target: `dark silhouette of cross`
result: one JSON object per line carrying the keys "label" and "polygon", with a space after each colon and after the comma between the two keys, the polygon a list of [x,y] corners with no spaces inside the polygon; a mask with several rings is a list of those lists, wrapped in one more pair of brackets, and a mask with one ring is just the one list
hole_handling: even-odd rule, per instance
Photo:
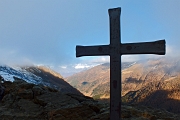
{"label": "dark silhouette of cross", "polygon": [[110,120],[120,120],[121,118],[121,88],[122,90],[121,83],[121,55],[130,54],[150,54],[165,55],[165,40],[160,40],[151,42],[131,43],[127,43],[123,44],[121,43],[120,26],[120,18],[121,8],[113,8],[115,9],[110,9],[108,10],[110,19],[110,44],[108,45],[88,46],[76,46],[76,57],[87,56],[96,56],[109,55],[110,57]]}

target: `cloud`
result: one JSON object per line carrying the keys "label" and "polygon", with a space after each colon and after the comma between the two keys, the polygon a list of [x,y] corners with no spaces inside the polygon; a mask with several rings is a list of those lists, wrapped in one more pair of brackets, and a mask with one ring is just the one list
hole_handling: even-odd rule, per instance
{"label": "cloud", "polygon": [[139,55],[123,55],[122,58],[122,62],[133,62],[141,59],[142,57]]}
{"label": "cloud", "polygon": [[76,64],[74,67],[75,69],[79,69],[90,68],[91,66],[92,65],[84,64],[78,63],[80,64]]}
{"label": "cloud", "polygon": [[108,56],[97,56],[99,57],[95,57],[88,61],[86,62],[90,62],[94,64],[100,64],[105,63],[110,61],[110,57]]}
{"label": "cloud", "polygon": [[60,68],[66,69],[68,67],[66,66],[60,66]]}
{"label": "cloud", "polygon": [[[107,10],[110,2],[98,2],[93,0],[88,2],[82,1],[72,1],[60,0],[48,1],[44,2],[44,0],[33,1],[29,2],[30,1],[19,0],[18,2],[0,1],[0,14],[1,18],[0,25],[0,56],[4,53],[8,53],[10,55],[4,55],[4,60],[1,59],[1,62],[6,62],[7,58],[9,62],[17,64],[15,62],[21,63],[22,58],[26,58],[30,61],[37,63],[50,64],[52,63],[57,64],[68,64],[76,61],[75,54],[75,46],[79,43],[83,44],[84,43],[88,44],[93,43],[93,39],[102,39],[97,37],[102,34],[102,30],[105,31],[109,26],[105,24],[108,19],[104,19],[108,14]],[[15,51],[16,53],[10,54],[11,51]],[[93,29],[96,27],[103,29]],[[92,14],[88,14],[91,12]]]}

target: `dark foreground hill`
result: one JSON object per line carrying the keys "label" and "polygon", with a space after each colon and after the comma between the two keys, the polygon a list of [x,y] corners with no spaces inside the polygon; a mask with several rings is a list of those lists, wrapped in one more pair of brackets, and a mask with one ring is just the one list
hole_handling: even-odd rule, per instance
{"label": "dark foreground hill", "polygon": [[[3,120],[109,120],[109,103],[103,103],[93,100],[92,98],[80,95],[68,93],[63,93],[55,89],[39,85],[32,84],[16,78],[14,82],[6,81],[0,85],[0,119]],[[174,120],[178,120],[179,117],[177,115],[161,110],[144,107],[132,106],[122,105],[122,120]]]}

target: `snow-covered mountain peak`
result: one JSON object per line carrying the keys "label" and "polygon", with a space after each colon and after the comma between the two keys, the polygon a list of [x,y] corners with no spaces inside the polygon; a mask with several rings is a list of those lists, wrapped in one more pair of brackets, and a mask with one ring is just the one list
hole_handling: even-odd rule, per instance
{"label": "snow-covered mountain peak", "polygon": [[47,67],[43,66],[13,66],[13,67],[5,65],[0,65],[0,76],[1,80],[4,79],[4,81],[10,81],[12,82],[16,80],[17,79],[25,80],[26,82],[31,83],[38,85],[39,84],[45,86],[46,86],[57,89],[60,91],[62,91],[64,93],[69,93],[78,94],[82,95],[79,91],[74,88],[69,84],[65,81],[64,80],[61,75]]}
{"label": "snow-covered mountain peak", "polygon": [[16,78],[22,79],[28,82],[28,83],[39,84],[42,82],[42,78],[33,74],[34,73],[29,72],[24,69],[23,69],[20,67],[11,67],[6,65],[2,65],[1,67],[0,65],[0,72],[1,78],[2,76],[5,81],[9,81],[13,82],[15,77]]}

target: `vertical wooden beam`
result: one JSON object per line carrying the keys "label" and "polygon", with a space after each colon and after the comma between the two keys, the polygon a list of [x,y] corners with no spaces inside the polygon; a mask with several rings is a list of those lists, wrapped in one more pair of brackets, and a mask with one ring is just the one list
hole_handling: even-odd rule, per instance
{"label": "vertical wooden beam", "polygon": [[121,10],[120,8],[116,8],[114,9],[109,9],[110,25],[110,120],[120,120],[121,118],[121,55],[120,50],[121,50],[120,46],[121,42],[120,31],[120,14]]}

